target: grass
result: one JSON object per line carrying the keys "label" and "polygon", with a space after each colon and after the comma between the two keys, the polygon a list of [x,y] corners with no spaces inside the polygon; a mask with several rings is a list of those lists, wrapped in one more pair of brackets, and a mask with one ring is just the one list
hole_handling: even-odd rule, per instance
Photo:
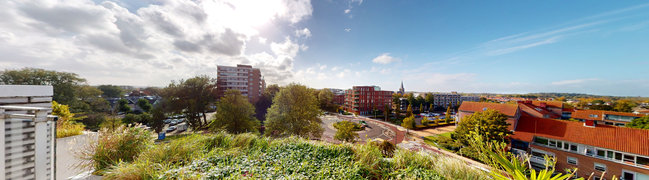
{"label": "grass", "polygon": [[148,150],[153,143],[152,132],[140,128],[120,126],[113,130],[105,128],[98,132],[98,138],[96,142],[92,142],[85,146],[79,154],[80,158],[86,161],[88,163],[80,164],[79,166],[87,168],[91,168],[95,170],[95,174],[101,175],[108,169],[115,165],[131,162],[140,155],[141,152]]}
{"label": "grass", "polygon": [[[470,167],[457,160],[452,160],[447,157],[418,153],[402,149],[396,149],[380,143],[372,143],[356,145],[350,144],[342,144],[336,145],[293,137],[274,139],[259,136],[255,134],[244,134],[234,135],[221,132],[212,134],[196,134],[177,137],[167,142],[148,146],[132,159],[115,161],[108,168],[104,168],[102,174],[108,179],[487,179],[488,175],[479,170]],[[450,169],[454,171],[442,172],[440,169]]]}

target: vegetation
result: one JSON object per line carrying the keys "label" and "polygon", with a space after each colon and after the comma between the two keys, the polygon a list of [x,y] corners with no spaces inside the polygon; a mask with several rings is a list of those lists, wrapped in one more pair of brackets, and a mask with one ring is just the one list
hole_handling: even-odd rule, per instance
{"label": "vegetation", "polygon": [[149,111],[153,108],[149,101],[145,99],[138,99],[137,103],[136,103],[139,108],[140,106],[140,110],[141,108],[143,112],[151,112]]}
{"label": "vegetation", "polygon": [[181,80],[177,82],[173,82],[164,89],[161,96],[168,101],[167,103],[168,107],[164,108],[168,111],[177,114],[183,113],[186,115],[188,124],[195,129],[199,129],[202,128],[208,124],[206,115],[210,105],[214,104],[217,98],[217,90],[216,79],[205,76],[198,76],[185,80]]}
{"label": "vegetation", "polygon": [[476,112],[470,115],[463,118],[458,125],[455,131],[454,130],[455,134],[463,144],[467,145],[471,137],[472,132],[476,133],[484,139],[488,141],[494,140],[500,142],[505,142],[505,137],[511,134],[511,133],[508,129],[509,124],[506,121],[508,117],[506,115],[499,112],[495,110],[490,110],[480,112]]}
{"label": "vegetation", "polygon": [[449,123],[451,119],[451,112],[450,108],[451,110],[450,104],[447,108],[445,115],[445,119],[446,123]]}
{"label": "vegetation", "polygon": [[403,127],[409,129],[414,129],[415,125],[416,125],[415,121],[415,117],[413,116],[408,116],[410,117],[406,117],[403,121],[401,125]]}
{"label": "vegetation", "polygon": [[272,105],[272,101],[276,94],[279,92],[280,88],[277,84],[274,84],[267,86],[262,95],[259,99],[255,104],[255,117],[259,120],[263,122],[265,120],[268,108]]}
{"label": "vegetation", "polygon": [[95,142],[91,142],[86,145],[79,154],[80,158],[87,162],[81,165],[82,167],[95,169],[95,174],[102,175],[105,171],[118,164],[131,162],[142,152],[152,145],[153,141],[150,131],[139,128],[122,126],[120,126],[112,130],[105,128],[98,132],[98,138]]}
{"label": "vegetation", "polygon": [[334,101],[334,96],[333,92],[329,89],[325,88],[325,89],[313,91],[317,94],[315,94],[318,100],[318,104],[321,110],[325,111],[334,112],[336,111],[337,107],[338,106],[334,104],[333,99]]}
{"label": "vegetation", "polygon": [[223,96],[217,104],[217,112],[209,126],[210,130],[215,131],[219,131],[223,130],[232,133],[257,132],[260,125],[259,121],[254,117],[255,113],[255,110],[253,106],[246,97],[242,96],[238,90],[231,89],[226,91]]}
{"label": "vegetation", "polygon": [[83,134],[84,125],[77,122],[75,122],[82,118],[75,117],[74,118],[75,114],[70,112],[69,107],[66,105],[60,104],[53,100],[52,105],[52,115],[58,116],[59,118],[56,125],[56,137],[59,138],[78,135]]}
{"label": "vegetation", "polygon": [[406,118],[414,115],[413,113],[412,106],[413,105],[409,104],[406,111]]}
{"label": "vegetation", "polygon": [[275,136],[284,136],[295,135],[303,137],[309,137],[319,138],[324,130],[321,126],[322,120],[318,117],[321,114],[316,97],[313,95],[312,90],[303,85],[295,84],[290,84],[281,89],[274,98],[272,106],[268,110],[265,123],[267,129],[265,134]]}
{"label": "vegetation", "polygon": [[128,100],[124,99],[120,99],[118,102],[118,111],[121,112],[127,113],[131,112],[131,109],[129,105],[128,107]]}
{"label": "vegetation", "polygon": [[337,130],[334,136],[334,139],[345,142],[349,142],[354,143],[357,138],[359,137],[358,132],[357,134],[358,129],[362,129],[360,125],[360,124],[349,121],[341,121],[333,124],[333,125]]}
{"label": "vegetation", "polygon": [[97,88],[102,91],[102,97],[107,98],[119,98],[123,96],[124,94],[124,90],[121,88],[117,86],[111,85],[99,85]]}
{"label": "vegetation", "polygon": [[[436,156],[423,153],[414,153],[410,151],[396,148],[388,142],[377,142],[358,145],[346,144],[334,145],[292,137],[280,139],[263,138],[256,135],[246,133],[237,135],[233,135],[221,132],[213,134],[191,135],[178,138],[170,142],[151,145],[144,149],[138,149],[139,154],[130,160],[126,160],[94,173],[102,174],[108,179],[479,179],[487,179],[491,178],[485,172],[468,166],[459,160],[443,156]],[[130,154],[119,154],[131,158]]]}
{"label": "vegetation", "polygon": [[626,127],[628,127],[642,129],[649,129],[649,116],[643,116],[645,117],[637,118],[633,120],[629,123],[626,124]]}
{"label": "vegetation", "polygon": [[[0,73],[0,84],[23,85],[52,85],[54,90],[53,99],[59,103],[69,105],[76,103],[77,99],[75,94],[75,90],[79,86],[86,82],[86,80],[73,73],[50,71],[42,69],[30,68],[25,68],[18,70],[5,70]],[[70,110],[73,112],[78,112],[74,110]]]}

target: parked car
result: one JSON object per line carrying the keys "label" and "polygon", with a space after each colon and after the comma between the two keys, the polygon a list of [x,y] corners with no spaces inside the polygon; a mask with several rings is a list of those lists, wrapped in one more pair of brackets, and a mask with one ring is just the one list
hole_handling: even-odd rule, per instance
{"label": "parked car", "polygon": [[175,126],[176,128],[177,126],[177,131],[180,132],[187,130],[188,126],[188,124],[186,123],[181,123]]}
{"label": "parked car", "polygon": [[171,126],[167,128],[166,132],[172,132],[178,128],[174,126]]}

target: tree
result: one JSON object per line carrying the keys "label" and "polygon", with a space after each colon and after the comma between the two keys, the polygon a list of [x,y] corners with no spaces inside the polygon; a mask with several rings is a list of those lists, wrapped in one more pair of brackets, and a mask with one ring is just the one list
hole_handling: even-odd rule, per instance
{"label": "tree", "polygon": [[76,87],[74,90],[75,92],[76,100],[72,102],[71,106],[73,112],[79,113],[84,112],[88,114],[96,112],[110,112],[110,104],[103,98],[101,98],[102,91],[97,88],[91,86],[85,85],[81,85]]}
{"label": "tree", "polygon": [[[416,105],[419,105],[420,107],[427,102],[426,101],[421,94],[420,96],[419,94],[419,97],[418,95],[415,99],[416,103]],[[419,112],[423,111],[421,110],[423,109],[419,109]]]}
{"label": "tree", "polygon": [[390,111],[391,107],[390,109],[389,104],[385,104],[384,107],[384,113],[383,111],[384,115],[385,121],[387,121],[389,117],[390,113],[391,115],[391,109]]}
{"label": "tree", "polygon": [[276,96],[274,97],[272,106],[268,109],[268,113],[266,116],[266,124],[267,129],[265,133],[269,135],[281,136],[294,135],[305,137],[309,136],[319,138],[324,130],[321,126],[322,120],[318,117],[320,114],[317,99],[306,86],[292,83],[282,88]]}
{"label": "tree", "polygon": [[485,111],[480,112],[476,112],[470,115],[463,118],[458,125],[455,131],[455,137],[458,137],[461,142],[466,145],[468,142],[468,138],[472,137],[472,133],[475,133],[480,136],[487,141],[495,141],[504,142],[506,137],[512,133],[508,129],[509,125],[506,121],[508,117],[498,111],[489,109]]}
{"label": "tree", "polygon": [[124,94],[124,90],[121,88],[117,86],[111,85],[100,85],[96,88],[100,89],[103,93],[102,92],[102,97],[107,98],[119,98],[123,96]]}
{"label": "tree", "polygon": [[406,111],[406,117],[414,116],[413,115],[412,104],[409,104]]}
{"label": "tree", "polygon": [[255,113],[255,109],[248,99],[242,95],[238,90],[230,89],[225,92],[224,95],[217,104],[217,112],[214,116],[214,120],[210,123],[209,128],[213,131],[224,130],[230,133],[234,133],[257,132],[259,127],[259,121],[254,117]]}
{"label": "tree", "polygon": [[400,103],[400,98],[404,97],[401,94],[397,93],[393,93],[392,96],[392,104],[393,104],[398,107],[399,107]]}
{"label": "tree", "polygon": [[[50,71],[42,69],[30,68],[26,68],[19,70],[7,70],[0,72],[0,84],[13,85],[53,85],[53,100],[63,104],[67,104],[69,105],[76,101],[75,90],[78,86],[86,82],[86,80],[73,73]],[[72,111],[75,112],[74,108]]]}
{"label": "tree", "polygon": [[202,76],[198,76],[185,80],[181,80],[177,82],[173,82],[164,89],[161,96],[169,101],[168,106],[169,106],[168,110],[175,113],[183,113],[186,115],[188,124],[195,129],[200,129],[207,125],[207,119],[206,114],[209,109],[209,106],[215,103],[217,99],[217,90],[216,79],[204,75]]}
{"label": "tree", "polygon": [[110,117],[106,119],[100,126],[102,129],[105,128],[109,130],[109,131],[113,131],[119,127],[123,125],[121,120],[117,118],[113,117]]}
{"label": "tree", "polygon": [[419,107],[419,108],[418,112],[421,113],[423,112],[423,106],[424,108],[423,103],[421,103]]}
{"label": "tree", "polygon": [[152,110],[152,116],[151,120],[149,124],[151,125],[152,129],[154,129],[156,133],[160,133],[161,132],[163,127],[164,127],[164,121],[166,118],[162,105],[156,105]]}
{"label": "tree", "polygon": [[429,106],[428,112],[429,112],[433,111],[434,107],[435,106],[431,103]]}
{"label": "tree", "polygon": [[336,127],[335,127],[337,130],[334,136],[334,139],[341,141],[347,142],[351,142],[351,143],[355,142],[355,139],[359,137],[358,133],[354,130],[354,123],[349,121],[340,121]]}
{"label": "tree", "polygon": [[445,119],[446,123],[449,123],[451,118],[451,115],[450,104],[447,108],[447,110],[445,114]]}
{"label": "tree", "polygon": [[401,108],[397,107],[395,110],[395,115],[394,113],[395,120],[399,120],[401,117]]}
{"label": "tree", "polygon": [[421,121],[421,124],[423,125],[427,125],[431,122],[430,121],[425,115]]}
{"label": "tree", "polygon": [[412,105],[417,103],[417,101],[413,94],[411,93],[407,94],[405,96],[407,100],[409,105]]}
{"label": "tree", "polygon": [[637,104],[629,100],[620,100],[618,101],[617,101],[614,107],[614,110],[620,112],[632,112],[634,107],[638,106],[637,105]]}
{"label": "tree", "polygon": [[120,99],[118,102],[118,111],[121,112],[127,113],[131,112],[131,109],[129,105],[128,107],[128,100],[124,99]]}
{"label": "tree", "polygon": [[320,109],[324,110],[325,111],[335,111],[335,107],[333,103],[334,94],[333,93],[331,90],[324,88],[326,89],[319,90],[317,94],[317,98],[319,103]]}
{"label": "tree", "polygon": [[121,119],[121,122],[124,124],[128,125],[137,123],[138,119],[138,115],[132,114],[126,114],[124,118]]}
{"label": "tree", "polygon": [[138,99],[137,103],[136,103],[138,107],[144,111],[144,112],[148,112],[152,109],[152,105],[150,104],[148,100],[144,99]]}
{"label": "tree", "polygon": [[256,118],[262,122],[266,119],[265,118],[268,108],[272,105],[272,101],[275,96],[280,89],[280,87],[276,84],[272,84],[267,87],[264,91],[262,95],[256,103],[255,101],[255,109],[256,115],[255,113]]}
{"label": "tree", "polygon": [[645,117],[637,118],[633,120],[629,123],[626,124],[626,127],[628,127],[642,129],[649,129],[649,116],[643,116]]}
{"label": "tree", "polygon": [[433,108],[432,109],[434,102],[434,95],[431,93],[429,93],[425,95],[425,103],[429,104],[430,108],[427,110],[431,111]]}
{"label": "tree", "polygon": [[401,126],[408,129],[414,129],[415,125],[415,117],[413,116],[409,116],[405,118],[402,123]]}

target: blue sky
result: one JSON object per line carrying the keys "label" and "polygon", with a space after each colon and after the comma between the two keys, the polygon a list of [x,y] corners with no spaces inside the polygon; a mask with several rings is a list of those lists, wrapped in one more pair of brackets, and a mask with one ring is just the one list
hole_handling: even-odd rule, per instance
{"label": "blue sky", "polygon": [[2,1],[0,5],[5,11],[0,13],[0,66],[10,68],[35,67],[78,73],[92,84],[115,84],[145,86],[164,86],[171,81],[203,74],[215,76],[216,65],[250,64],[261,69],[266,80],[270,83],[285,84],[295,82],[318,88],[334,88],[347,89],[354,85],[377,85],[388,90],[397,90],[401,80],[410,91],[516,93],[545,92],[567,92],[627,96],[649,96],[649,3],[640,1],[436,1],[383,0],[379,1],[285,0],[252,1],[240,0],[206,0],[202,1],[172,0],[157,1],[49,0],[45,1]]}
{"label": "blue sky", "polygon": [[[352,3],[349,15],[343,12],[350,6],[343,2],[313,1],[314,11],[312,20],[305,22],[314,36],[308,41],[309,50],[299,55],[297,59],[307,59],[316,61],[295,61],[298,69],[320,65],[348,67],[353,71],[377,69],[389,69],[391,73],[373,73],[359,78],[364,81],[341,80],[340,87],[349,84],[361,84],[368,79],[389,89],[396,89],[403,78],[406,89],[422,91],[509,92],[515,93],[536,92],[575,92],[620,95],[648,95],[647,87],[649,67],[649,5],[631,1],[614,4],[590,1],[548,1],[532,3],[528,1],[509,1],[498,3],[491,1],[470,2],[464,1],[365,1],[361,3]],[[401,60],[388,64],[372,63],[372,59],[384,53]],[[421,82],[429,76],[440,79]],[[361,65],[348,65],[359,61]],[[345,28],[352,29],[346,33]]]}

